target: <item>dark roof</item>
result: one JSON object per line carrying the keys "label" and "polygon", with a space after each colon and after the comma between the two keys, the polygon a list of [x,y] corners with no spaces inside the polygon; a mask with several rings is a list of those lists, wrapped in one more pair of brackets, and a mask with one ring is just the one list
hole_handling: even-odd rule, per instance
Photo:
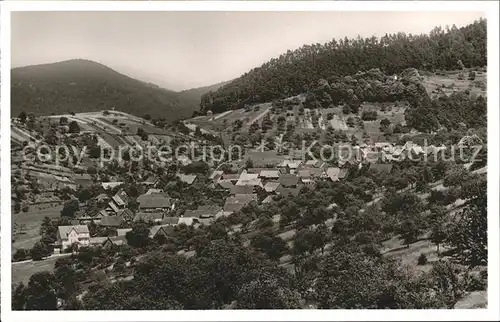
{"label": "dark roof", "polygon": [[223,180],[237,181],[239,179],[240,175],[236,173],[237,174],[223,174],[222,177]]}
{"label": "dark roof", "polygon": [[220,186],[221,188],[230,190],[231,189],[235,186],[234,185],[231,181],[227,181],[223,180],[225,181],[219,181],[217,184],[217,186]]}
{"label": "dark roof", "polygon": [[120,245],[127,244],[127,240],[125,235],[121,235],[123,236],[114,236],[108,237],[107,241],[105,243],[108,241],[116,245]]}
{"label": "dark roof", "polygon": [[104,216],[101,220],[99,224],[99,225],[103,226],[112,227],[119,227],[121,224],[123,220],[123,218],[116,216]]}
{"label": "dark roof", "polygon": [[151,208],[170,208],[171,206],[171,198],[166,196],[163,194],[157,194],[145,195],[145,194],[138,197],[137,200],[140,209]]}
{"label": "dark roof", "polygon": [[159,179],[158,177],[151,175],[145,180],[144,180],[143,184],[155,184]]}
{"label": "dark roof", "polygon": [[338,176],[339,179],[342,179],[346,177],[349,171],[349,170],[345,168],[341,168],[339,173]]}
{"label": "dark roof", "polygon": [[206,218],[210,217],[214,217],[218,212],[222,210],[222,207],[221,207],[217,205],[205,205],[199,207],[195,210],[186,210],[183,216],[184,217]]}
{"label": "dark roof", "polygon": [[249,194],[253,193],[254,189],[254,187],[252,186],[238,186],[234,185],[230,192],[232,194]]}
{"label": "dark roof", "polygon": [[290,174],[281,174],[279,178],[279,181],[282,186],[287,187],[295,186],[299,184],[300,179],[298,176]]}

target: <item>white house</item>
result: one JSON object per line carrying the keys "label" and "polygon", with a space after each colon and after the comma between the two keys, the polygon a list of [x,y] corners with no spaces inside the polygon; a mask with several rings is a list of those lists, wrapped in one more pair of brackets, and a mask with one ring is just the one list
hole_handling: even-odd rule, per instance
{"label": "white house", "polygon": [[61,251],[71,247],[71,245],[76,243],[79,247],[86,246],[90,246],[90,237],[89,230],[87,225],[76,225],[72,226],[58,226],[57,242],[61,247]]}

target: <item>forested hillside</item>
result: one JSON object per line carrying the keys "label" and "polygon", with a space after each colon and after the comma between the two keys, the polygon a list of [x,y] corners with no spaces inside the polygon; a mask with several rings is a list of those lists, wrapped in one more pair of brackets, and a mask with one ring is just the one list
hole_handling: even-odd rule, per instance
{"label": "forested hillside", "polygon": [[198,109],[200,97],[204,90],[197,89],[181,92],[170,91],[153,84],[147,83],[131,78],[93,61],[77,59],[62,62],[16,68],[12,70],[12,115],[17,115],[22,111],[39,115],[62,114],[72,112],[85,112],[115,108],[125,112],[139,116],[148,114],[154,117],[161,117],[171,121],[182,117],[191,116],[194,110]]}
{"label": "forested hillside", "polygon": [[289,50],[278,58],[272,59],[261,66],[252,70],[216,91],[205,94],[201,100],[201,111],[211,110],[216,113],[231,109],[244,107],[245,104],[258,103],[286,97],[309,91],[309,85],[323,78],[329,82],[340,76],[353,75],[358,72],[378,68],[385,74],[399,73],[408,68],[434,71],[440,69],[448,70],[468,67],[485,66],[487,61],[486,52],[486,20],[483,19],[465,27],[459,28],[455,27],[447,28],[436,27],[429,34],[415,35],[401,33],[386,35],[380,38],[334,39],[330,43],[306,45],[294,51]]}

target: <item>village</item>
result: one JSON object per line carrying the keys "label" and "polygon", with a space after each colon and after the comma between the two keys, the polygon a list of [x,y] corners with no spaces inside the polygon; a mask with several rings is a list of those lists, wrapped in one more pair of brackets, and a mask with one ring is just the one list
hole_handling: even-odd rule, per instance
{"label": "village", "polygon": [[[98,185],[100,193],[83,203],[73,196],[78,209],[71,214],[70,225],[57,226],[57,240],[50,244],[54,254],[76,251],[80,247],[122,245],[127,243],[126,234],[131,230],[134,222],[145,221],[150,227],[149,238],[168,237],[176,225],[208,226],[220,217],[226,217],[253,203],[261,207],[281,197],[297,197],[304,187],[312,190],[320,182],[335,182],[344,180],[351,169],[363,169],[389,176],[394,163],[406,160],[432,159],[436,161],[447,147],[430,145],[425,148],[408,140],[403,146],[387,142],[343,146],[350,149],[345,156],[340,152],[337,158],[330,158],[326,163],[303,151],[289,151],[289,155],[277,150],[260,151],[253,149],[246,149],[244,160],[213,162],[205,174],[183,173],[182,169],[195,163],[185,155],[162,167],[143,170],[140,177],[134,176],[138,190],[144,192],[136,196],[129,196],[123,187],[130,186],[130,172],[123,176],[114,175],[114,181],[101,182],[94,173],[74,173],[74,169],[40,162],[25,162],[19,157],[13,160],[13,183],[24,193],[33,194],[32,202],[19,207],[60,205],[63,201],[53,192],[65,189],[77,196],[77,191]],[[182,187],[188,188],[194,185],[205,185],[209,189],[224,196],[217,204],[210,200],[195,208],[191,205],[184,206],[182,212],[175,208],[180,201],[163,189],[180,181]],[[158,169],[166,169],[173,165],[180,170],[167,183],[162,179],[163,173],[158,173]],[[457,146],[470,146],[472,141],[477,143],[478,137],[463,137]],[[101,228],[89,231],[89,225]],[[38,187],[30,189],[34,184]]]}

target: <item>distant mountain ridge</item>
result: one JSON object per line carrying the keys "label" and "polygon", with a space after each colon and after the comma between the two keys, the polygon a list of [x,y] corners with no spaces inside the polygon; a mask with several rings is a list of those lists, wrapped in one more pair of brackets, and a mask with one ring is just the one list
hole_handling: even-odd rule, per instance
{"label": "distant mountain ridge", "polygon": [[115,108],[125,112],[139,116],[149,115],[153,117],[164,118],[169,121],[191,116],[193,112],[199,109],[201,95],[211,90],[216,90],[227,82],[178,92],[162,88],[158,85],[131,78],[97,62],[81,59],[73,59],[60,62],[15,68],[11,70],[11,107],[12,115],[16,116],[22,111],[39,115],[44,115],[101,110]]}

